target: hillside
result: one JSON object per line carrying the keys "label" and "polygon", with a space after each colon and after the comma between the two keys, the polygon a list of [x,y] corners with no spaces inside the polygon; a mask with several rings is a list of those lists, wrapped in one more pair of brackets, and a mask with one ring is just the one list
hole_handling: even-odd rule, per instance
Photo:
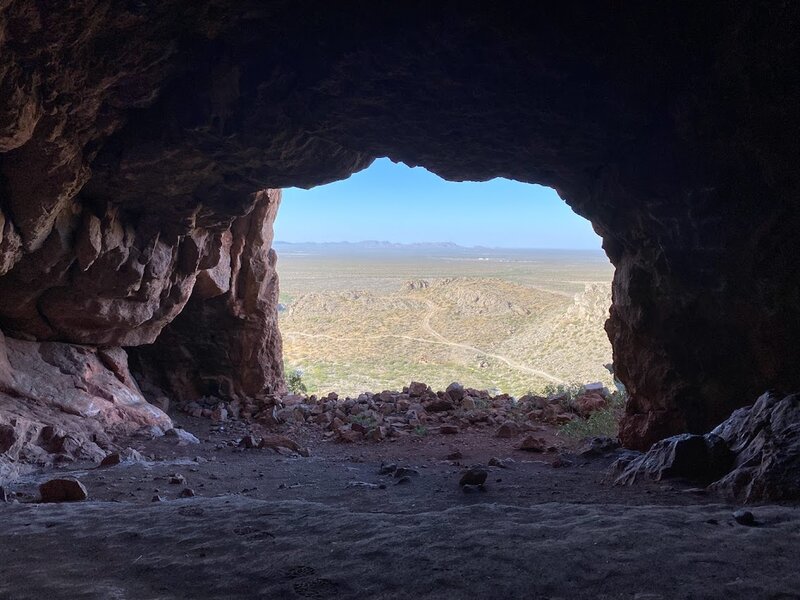
{"label": "hillside", "polygon": [[[494,389],[516,395],[543,389],[547,384],[601,380],[610,384],[610,377],[603,365],[611,361],[611,350],[603,328],[610,300],[610,285],[606,282],[581,282],[567,277],[551,289],[498,277],[472,277],[466,276],[410,279],[400,282],[377,276],[378,284],[366,289],[346,289],[347,273],[364,273],[352,265],[340,272],[320,268],[317,282],[306,287],[319,290],[297,294],[298,281],[294,278],[287,287],[293,291],[285,297],[287,308],[280,317],[287,368],[301,370],[309,391],[355,394],[365,390],[398,389],[412,380],[419,380],[441,389],[454,380],[479,389]],[[308,269],[286,270],[291,275],[305,274],[300,280],[311,284]],[[363,274],[350,279],[351,284],[365,282]],[[322,281],[335,281],[334,289],[326,289]],[[578,287],[584,289],[576,294],[564,290]],[[515,270],[515,279],[526,279]]]}

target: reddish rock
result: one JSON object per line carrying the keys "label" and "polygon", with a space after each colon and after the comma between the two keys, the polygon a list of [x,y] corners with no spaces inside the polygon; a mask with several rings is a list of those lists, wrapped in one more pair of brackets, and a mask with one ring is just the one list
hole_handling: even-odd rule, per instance
{"label": "reddish rock", "polygon": [[84,485],[76,479],[72,478],[61,478],[51,480],[39,486],[39,490],[42,502],[69,502],[82,501],[88,499],[88,492]]}
{"label": "reddish rock", "polygon": [[520,444],[519,449],[524,451],[535,452],[539,453],[544,452],[547,448],[546,442],[542,438],[538,438],[533,436],[526,436]]}
{"label": "reddish rock", "polygon": [[433,413],[438,412],[444,412],[449,411],[454,409],[454,405],[450,400],[442,399],[437,399],[423,404],[425,411]]}
{"label": "reddish rock", "polygon": [[520,428],[515,422],[511,421],[505,421],[498,429],[494,436],[501,438],[512,438],[518,436],[520,433]]}
{"label": "reddish rock", "polygon": [[439,433],[444,434],[452,435],[453,434],[457,434],[460,432],[460,428],[455,425],[446,424],[439,427]]}
{"label": "reddish rock", "polygon": [[408,393],[412,398],[421,397],[432,393],[430,388],[426,384],[419,382],[411,382],[408,388]]}

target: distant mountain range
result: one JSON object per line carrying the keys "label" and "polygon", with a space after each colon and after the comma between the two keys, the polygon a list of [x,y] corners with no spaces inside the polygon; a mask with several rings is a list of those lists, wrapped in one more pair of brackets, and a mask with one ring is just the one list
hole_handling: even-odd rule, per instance
{"label": "distant mountain range", "polygon": [[430,242],[403,244],[386,241],[370,240],[355,242],[344,241],[338,242],[295,242],[275,241],[272,246],[277,250],[334,250],[338,249],[345,250],[429,250],[434,249],[457,250],[465,250],[469,248],[450,242]]}
{"label": "distant mountain range", "polygon": [[530,248],[526,249],[518,248],[494,248],[482,246],[462,246],[452,242],[426,242],[405,244],[386,241],[370,240],[355,242],[344,241],[338,242],[288,242],[279,240],[272,243],[276,251],[286,253],[334,253],[386,252],[417,253],[445,252],[449,254],[512,254],[531,251],[547,253],[578,252],[603,255],[601,250],[541,249]]}

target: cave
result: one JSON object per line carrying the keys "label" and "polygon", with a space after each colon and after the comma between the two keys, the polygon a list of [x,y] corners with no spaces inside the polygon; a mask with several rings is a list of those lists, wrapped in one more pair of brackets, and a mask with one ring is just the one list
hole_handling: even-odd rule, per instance
{"label": "cave", "polygon": [[[125,3],[98,10],[87,2],[45,11],[32,2],[3,5],[2,215],[0,326],[8,338],[110,347],[180,342],[181,352],[161,353],[159,360],[175,363],[190,389],[214,348],[226,356],[226,392],[247,395],[281,387],[280,340],[274,325],[274,273],[268,228],[278,202],[272,188],[314,186],[344,177],[382,156],[425,167],[449,180],[482,180],[499,176],[551,186],[597,230],[616,269],[613,304],[607,327],[617,371],[632,395],[620,434],[626,446],[640,449],[673,432],[703,432],[767,389],[797,388],[798,273],[791,240],[799,218],[792,198],[797,189],[795,8],[746,3],[673,7],[639,6],[614,11],[598,5],[536,11],[512,4],[500,10],[481,5],[381,8],[357,3],[343,10],[320,11],[312,4],[201,2],[188,8],[176,3]],[[217,283],[232,269],[239,274],[235,289]]]}
{"label": "cave", "polygon": [[163,0],[43,3],[30,0],[0,0],[0,434],[3,453],[70,453],[99,459],[113,444],[112,433],[147,426],[167,428],[169,418],[141,396],[151,382],[176,398],[213,393],[232,398],[258,397],[285,391],[277,317],[277,256],[270,244],[281,188],[317,186],[347,177],[381,157],[421,166],[451,181],[506,178],[553,187],[575,212],[590,220],[614,266],[613,301],[606,329],[613,348],[615,372],[630,393],[619,435],[624,446],[641,451],[671,434],[703,434],[768,390],[800,390],[800,262],[797,257],[800,132],[800,5],[774,2],[612,3],[352,2],[328,6],[306,1]]}

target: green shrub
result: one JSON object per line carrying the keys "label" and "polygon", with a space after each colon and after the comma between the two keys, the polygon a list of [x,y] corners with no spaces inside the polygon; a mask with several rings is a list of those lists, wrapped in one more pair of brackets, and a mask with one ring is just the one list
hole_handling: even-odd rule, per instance
{"label": "green shrub", "polygon": [[303,373],[301,369],[295,369],[286,372],[285,378],[287,387],[292,394],[307,394],[307,388],[302,379],[302,375]]}
{"label": "green shrub", "polygon": [[579,418],[569,422],[559,427],[559,435],[573,439],[581,439],[589,437],[601,436],[616,437],[618,433],[620,414],[620,410],[610,407],[593,413],[586,419]]}

